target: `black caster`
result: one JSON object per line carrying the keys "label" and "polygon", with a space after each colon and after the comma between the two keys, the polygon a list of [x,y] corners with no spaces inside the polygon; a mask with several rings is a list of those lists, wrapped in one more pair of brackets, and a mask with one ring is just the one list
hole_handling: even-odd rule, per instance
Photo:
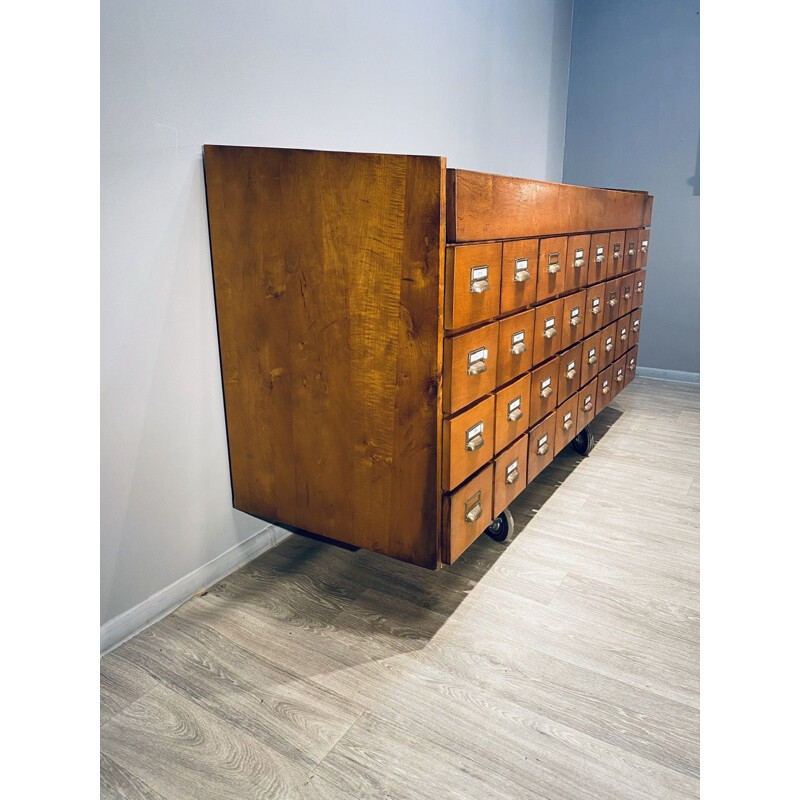
{"label": "black caster", "polygon": [[510,512],[506,510],[496,517],[484,531],[488,536],[496,541],[503,541],[507,539],[509,535],[514,532],[514,521]]}
{"label": "black caster", "polygon": [[583,430],[579,432],[573,440],[572,445],[575,451],[579,454],[585,456],[592,450],[595,444],[594,436],[590,426],[587,425]]}

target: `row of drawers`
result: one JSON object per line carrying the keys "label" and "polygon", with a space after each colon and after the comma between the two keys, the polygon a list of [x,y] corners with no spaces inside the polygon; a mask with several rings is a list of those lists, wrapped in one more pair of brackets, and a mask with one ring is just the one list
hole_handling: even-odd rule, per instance
{"label": "row of drawers", "polygon": [[628,230],[465,245],[450,245],[446,250],[445,326],[447,330],[456,330],[472,326],[524,307],[542,303],[557,296],[644,268],[647,264],[649,229]]}
{"label": "row of drawers", "polygon": [[445,538],[447,550],[444,554],[445,563],[452,563],[480,534],[494,517],[502,512],[521,492],[586,425],[635,377],[638,347],[634,346],[580,389],[568,397],[533,426],[528,428],[505,449],[479,466],[477,474],[455,491],[444,497],[443,518],[450,535]]}
{"label": "row of drawers", "polygon": [[[443,414],[453,414],[529,370],[641,308],[643,300],[646,271],[642,270],[620,278],[612,279],[462,334],[444,339]],[[630,322],[636,325],[637,335],[640,316]]]}

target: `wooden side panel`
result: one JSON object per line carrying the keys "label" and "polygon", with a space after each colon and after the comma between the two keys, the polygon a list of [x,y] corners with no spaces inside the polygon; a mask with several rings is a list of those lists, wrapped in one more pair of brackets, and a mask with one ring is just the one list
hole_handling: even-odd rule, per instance
{"label": "wooden side panel", "polygon": [[435,567],[440,563],[438,530],[440,521],[438,442],[442,345],[444,160],[439,158],[321,152],[207,145],[204,149],[208,209],[234,502],[237,509],[424,566]]}
{"label": "wooden side panel", "polygon": [[651,206],[646,192],[622,191],[544,182],[462,170],[448,170],[447,195],[448,216],[447,238],[451,243],[554,235],[565,233],[637,228],[649,225],[647,218]]}

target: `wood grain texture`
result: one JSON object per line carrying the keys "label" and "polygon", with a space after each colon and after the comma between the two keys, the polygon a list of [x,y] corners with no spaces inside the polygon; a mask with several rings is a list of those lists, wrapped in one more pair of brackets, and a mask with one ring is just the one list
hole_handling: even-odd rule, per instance
{"label": "wood grain texture", "polygon": [[494,515],[497,516],[510,505],[513,500],[523,491],[527,484],[528,434],[522,436],[513,443],[502,453],[494,459],[494,494],[493,499]]}
{"label": "wood grain texture", "polygon": [[[101,797],[158,800],[264,797],[333,800],[356,797],[407,798],[535,797],[550,800],[683,800],[699,796],[699,387],[639,378],[592,421],[598,444],[587,459],[566,448],[511,504],[518,532],[503,544],[480,536],[452,567],[436,572],[306,537],[292,536],[153,627],[157,632],[141,645],[136,636],[101,661],[101,673],[127,703],[101,728]],[[285,700],[259,703],[253,689]]]}
{"label": "wood grain texture", "polygon": [[565,349],[579,342],[589,333],[586,329],[586,289],[568,295],[564,298],[562,322],[562,333],[561,348]]}
{"label": "wood grain texture", "polygon": [[[451,565],[482,533],[493,519],[493,465],[490,463],[453,493],[445,496],[443,514],[445,525],[443,533],[443,561]],[[468,518],[468,513],[475,508],[476,516]]]}
{"label": "wood grain texture", "polygon": [[263,518],[288,524],[430,568],[438,565],[438,415],[441,366],[443,269],[443,158],[336,153],[207,145],[203,151],[234,503],[237,508]]}
{"label": "wood grain texture", "polygon": [[[539,245],[539,239],[527,239],[507,241],[503,242],[502,263],[501,313],[507,313],[534,303],[536,298],[537,267],[538,263]],[[525,279],[524,272],[530,274],[529,278]],[[515,275],[520,278],[515,281]]]}
{"label": "wood grain texture", "polygon": [[[534,310],[529,310],[503,319],[498,324],[498,349],[496,375],[496,385],[501,386],[518,376],[531,369],[533,354],[533,338]],[[519,352],[521,344],[525,346],[523,352]]]}
{"label": "wood grain texture", "polygon": [[494,452],[498,453],[510,444],[515,439],[528,430],[532,421],[530,417],[531,373],[527,373],[496,393],[494,437]]}
{"label": "wood grain texture", "polygon": [[447,170],[447,242],[465,242],[512,238],[520,238],[607,230],[611,228],[637,228],[646,224],[645,216],[648,197],[646,192],[620,191],[567,185],[460,170]]}
{"label": "wood grain texture", "polygon": [[[500,310],[502,246],[501,242],[461,246],[450,246],[446,248],[445,276],[445,309],[444,323],[447,330],[465,328],[489,320],[498,315]],[[473,291],[473,270],[482,277],[485,273],[486,289],[479,292]]]}
{"label": "wood grain texture", "polygon": [[[498,350],[498,323],[492,323],[453,337],[447,337],[444,342],[444,370],[442,392],[442,410],[444,414],[454,413],[494,390],[496,385]],[[484,370],[470,372],[471,357],[483,362]]]}
{"label": "wood grain texture", "polygon": [[558,384],[560,364],[560,358],[556,357],[546,362],[533,370],[531,388],[531,423],[535,423],[554,411],[557,405],[558,395]]}
{"label": "wood grain texture", "polygon": [[610,258],[609,247],[610,232],[605,231],[592,234],[591,238],[589,256],[587,271],[587,284],[591,285],[606,279],[608,271]]}
{"label": "wood grain texture", "polygon": [[442,490],[447,491],[453,489],[490,461],[495,451],[495,396],[493,395],[444,421],[443,434],[443,453]]}

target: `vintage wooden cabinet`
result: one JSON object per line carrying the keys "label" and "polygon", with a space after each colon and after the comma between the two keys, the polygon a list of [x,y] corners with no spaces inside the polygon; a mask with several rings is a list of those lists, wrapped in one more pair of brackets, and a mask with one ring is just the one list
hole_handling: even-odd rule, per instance
{"label": "vintage wooden cabinet", "polygon": [[205,145],[203,154],[234,507],[242,511],[433,569],[452,562],[484,531],[501,539],[509,523],[504,509],[571,441],[583,453],[592,447],[587,425],[635,376],[652,200],[646,192],[579,187],[446,168],[445,158]]}

